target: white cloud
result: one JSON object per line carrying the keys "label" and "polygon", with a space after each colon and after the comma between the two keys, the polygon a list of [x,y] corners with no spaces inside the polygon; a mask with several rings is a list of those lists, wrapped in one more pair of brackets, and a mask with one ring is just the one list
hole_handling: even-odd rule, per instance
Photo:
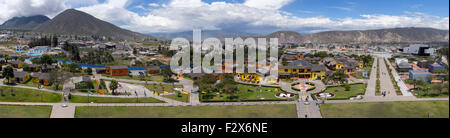
{"label": "white cloud", "polygon": [[134,6],[134,8],[141,8],[144,13],[139,13],[133,12],[127,9],[133,0],[110,0],[100,3],[96,0],[85,0],[85,3],[70,3],[66,0],[0,0],[0,22],[4,21],[14,16],[26,16],[38,14],[43,14],[51,17],[65,9],[79,5],[87,5],[76,9],[89,13],[96,17],[109,22],[126,29],[143,33],[164,32],[172,32],[189,31],[195,29],[237,31],[242,32],[250,30],[253,31],[270,31],[282,29],[285,30],[305,30],[310,32],[314,32],[328,30],[341,30],[372,29],[402,27],[431,27],[441,29],[448,29],[449,17],[438,17],[416,12],[407,12],[403,15],[370,14],[359,17],[334,19],[325,16],[311,17],[306,18],[296,16],[280,9],[294,0],[247,0],[243,3],[217,2],[207,3],[200,0],[172,0],[165,4],[149,3],[148,5]]}
{"label": "white cloud", "polygon": [[13,17],[22,16],[45,15],[51,18],[53,17],[64,10],[69,8],[76,7],[94,5],[99,3],[98,0],[0,0],[0,23],[2,23],[7,20]]}
{"label": "white cloud", "polygon": [[59,12],[67,8],[67,7],[64,2],[65,1],[45,0],[0,0],[0,23],[2,23],[7,20],[13,17],[18,16],[29,16],[41,14],[46,15],[51,17],[53,16]]}
{"label": "white cloud", "polygon": [[149,3],[148,5],[151,7],[160,7],[160,5],[156,3]]}
{"label": "white cloud", "polygon": [[244,3],[244,5],[251,7],[263,9],[266,9],[277,10],[290,3],[295,0],[246,0]]}

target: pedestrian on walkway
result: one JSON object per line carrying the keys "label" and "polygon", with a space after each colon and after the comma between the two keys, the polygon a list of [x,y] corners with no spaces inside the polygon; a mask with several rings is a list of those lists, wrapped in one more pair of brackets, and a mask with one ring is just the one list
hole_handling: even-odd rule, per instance
{"label": "pedestrian on walkway", "polygon": [[305,118],[308,118],[308,116],[309,115],[305,114]]}

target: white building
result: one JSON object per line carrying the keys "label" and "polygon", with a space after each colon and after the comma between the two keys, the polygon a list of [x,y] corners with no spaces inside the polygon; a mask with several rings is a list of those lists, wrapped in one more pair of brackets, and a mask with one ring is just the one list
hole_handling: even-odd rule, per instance
{"label": "white building", "polygon": [[434,55],[435,51],[435,49],[434,48],[430,48],[428,45],[420,44],[413,44],[408,47],[403,48],[403,53],[408,54],[423,55],[425,54]]}
{"label": "white building", "polygon": [[41,55],[46,53],[49,52],[50,48],[47,46],[37,46],[33,48],[28,50],[28,54],[31,55]]}
{"label": "white building", "polygon": [[398,66],[399,64],[404,62],[407,63],[409,62],[408,59],[404,58],[397,58],[396,57],[395,62]]}

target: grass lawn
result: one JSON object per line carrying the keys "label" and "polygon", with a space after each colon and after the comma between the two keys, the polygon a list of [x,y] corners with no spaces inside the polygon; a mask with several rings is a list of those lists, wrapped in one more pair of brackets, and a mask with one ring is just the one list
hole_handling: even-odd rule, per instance
{"label": "grass lawn", "polygon": [[365,71],[359,71],[357,72],[351,74],[351,75],[356,78],[359,79],[368,79],[368,77],[363,77],[363,74],[362,76],[363,72],[367,72]]}
{"label": "grass lawn", "polygon": [[320,106],[321,112],[323,117],[328,118],[428,118],[428,112],[431,118],[449,118],[449,101],[421,101],[419,102],[390,102],[368,103],[328,103]]}
{"label": "grass lawn", "polygon": [[[210,93],[209,95],[205,94],[201,94],[199,99],[203,102],[225,102],[246,101],[279,101],[294,100],[293,98],[291,99],[287,99],[277,98],[275,95],[282,92],[280,88],[265,87],[261,87],[262,91],[262,92],[259,91],[260,87],[259,86],[255,86],[239,84],[238,83],[237,87],[240,93],[234,94],[234,98],[230,98],[231,96],[230,94],[226,93],[222,93],[218,94],[214,93]],[[248,90],[252,90],[254,92],[248,92]],[[277,89],[280,91],[275,91]]]}
{"label": "grass lawn", "polygon": [[162,97],[164,97],[179,101],[184,102],[189,102],[189,99],[190,95],[188,94],[181,94],[181,97],[179,97],[175,94],[176,95],[166,95]]}
{"label": "grass lawn", "polygon": [[123,98],[105,97],[96,97],[90,96],[89,98],[86,96],[82,96],[72,95],[69,101],[73,103],[87,103],[91,102],[98,103],[163,103],[165,102],[151,97],[139,98],[138,99],[134,97],[135,98]]}
{"label": "grass lawn", "polygon": [[244,106],[207,106],[165,107],[77,107],[76,110],[75,117],[80,118],[296,118],[297,116],[296,109],[296,105],[246,105]]}
{"label": "grass lawn", "polygon": [[352,84],[354,85],[349,85],[351,86],[349,91],[345,91],[345,87],[344,86],[330,87],[329,87],[324,91],[321,93],[332,93],[336,96],[335,97],[331,98],[328,98],[328,100],[346,100],[352,98],[350,97],[355,97],[359,95],[364,95],[365,93],[366,88],[366,84]]}
{"label": "grass lawn", "polygon": [[[92,84],[93,82],[94,89],[73,89],[70,91],[74,92],[78,92],[87,93],[90,91],[94,93],[98,93],[99,87],[99,85],[96,80],[92,80]],[[99,89],[103,91],[105,95],[108,95],[112,94],[107,92],[109,91],[105,88],[101,89]]]}
{"label": "grass lawn", "polygon": [[0,118],[49,118],[51,113],[52,107],[50,106],[14,106],[4,105],[0,105]]}
{"label": "grass lawn", "polygon": [[163,93],[164,91],[171,92],[177,92],[173,89],[176,88],[183,88],[183,86],[181,85],[170,85],[160,84],[162,85],[158,84],[149,84],[144,86],[146,87],[146,88],[151,91],[157,91],[159,93]]}
{"label": "grass lawn", "polygon": [[[141,81],[141,78],[138,76],[118,76],[104,75],[107,77],[112,78],[121,79],[136,80]],[[159,75],[150,75],[144,78],[148,80],[148,81],[163,82],[164,78],[163,76]]]}
{"label": "grass lawn", "polygon": [[[31,80],[29,80],[29,81],[23,84],[17,84],[19,85],[33,87],[37,88],[38,87],[38,83],[35,82]],[[50,85],[52,86],[43,86],[42,88],[51,90],[55,90],[56,85],[55,87],[55,85]],[[63,89],[63,85],[59,85],[58,88],[58,90],[62,90]]]}
{"label": "grass lawn", "polygon": [[[0,102],[36,102],[55,103],[60,102],[62,99],[62,94],[54,93],[43,91],[38,90],[21,88],[9,87],[3,87],[2,85],[1,89],[3,90],[3,95],[0,95]],[[11,88],[13,91],[13,93],[11,93]],[[14,92],[15,96],[12,96]]]}

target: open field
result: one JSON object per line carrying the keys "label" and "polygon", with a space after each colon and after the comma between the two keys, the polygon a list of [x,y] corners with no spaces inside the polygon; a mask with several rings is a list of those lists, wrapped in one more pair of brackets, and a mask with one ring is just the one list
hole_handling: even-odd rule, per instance
{"label": "open field", "polygon": [[165,102],[151,97],[141,98],[123,98],[105,97],[97,97],[89,96],[91,97],[84,96],[80,96],[72,95],[69,101],[73,103],[88,103],[92,102],[97,103],[163,103]]}
{"label": "open field", "polygon": [[244,106],[197,106],[175,107],[77,107],[76,110],[75,117],[80,118],[296,118],[297,116],[296,109],[296,105],[246,105]]}
{"label": "open field", "polygon": [[146,88],[151,91],[155,91],[159,93],[164,93],[164,91],[171,92],[177,92],[173,89],[176,88],[183,88],[183,85],[170,85],[160,84],[162,85],[158,84],[149,84],[144,86],[146,87]]}
{"label": "open field", "polygon": [[0,118],[49,118],[52,108],[51,106],[14,106],[4,105],[0,105]]}
{"label": "open field", "polygon": [[323,118],[427,118],[429,113],[429,117],[434,118],[449,118],[449,101],[421,101],[419,102],[389,102],[367,103],[329,103],[325,104],[320,107]]}
{"label": "open field", "polygon": [[190,95],[188,94],[181,94],[181,97],[179,97],[175,94],[176,95],[166,95],[162,97],[164,97],[172,99],[178,101],[185,102],[189,102],[189,99]]}
{"label": "open field", "polygon": [[38,90],[21,88],[5,87],[2,86],[1,89],[3,90],[3,94],[0,94],[0,102],[36,102],[55,103],[60,102],[62,99],[62,94],[43,91]]}
{"label": "open field", "polygon": [[366,84],[352,84],[354,85],[350,85],[350,89],[349,91],[345,91],[345,87],[344,86],[330,87],[329,87],[324,91],[321,93],[331,93],[335,94],[335,97],[331,98],[328,98],[328,100],[344,100],[352,98],[350,97],[355,97],[358,95],[364,95],[366,87]]}
{"label": "open field", "polygon": [[[19,85],[33,87],[37,88],[39,85],[39,84],[31,80],[29,80],[29,81],[23,84],[19,84]],[[51,90],[55,90],[56,85],[53,85],[49,86],[42,86],[42,88]],[[63,89],[63,85],[59,85],[58,88],[58,90],[62,90]]]}

